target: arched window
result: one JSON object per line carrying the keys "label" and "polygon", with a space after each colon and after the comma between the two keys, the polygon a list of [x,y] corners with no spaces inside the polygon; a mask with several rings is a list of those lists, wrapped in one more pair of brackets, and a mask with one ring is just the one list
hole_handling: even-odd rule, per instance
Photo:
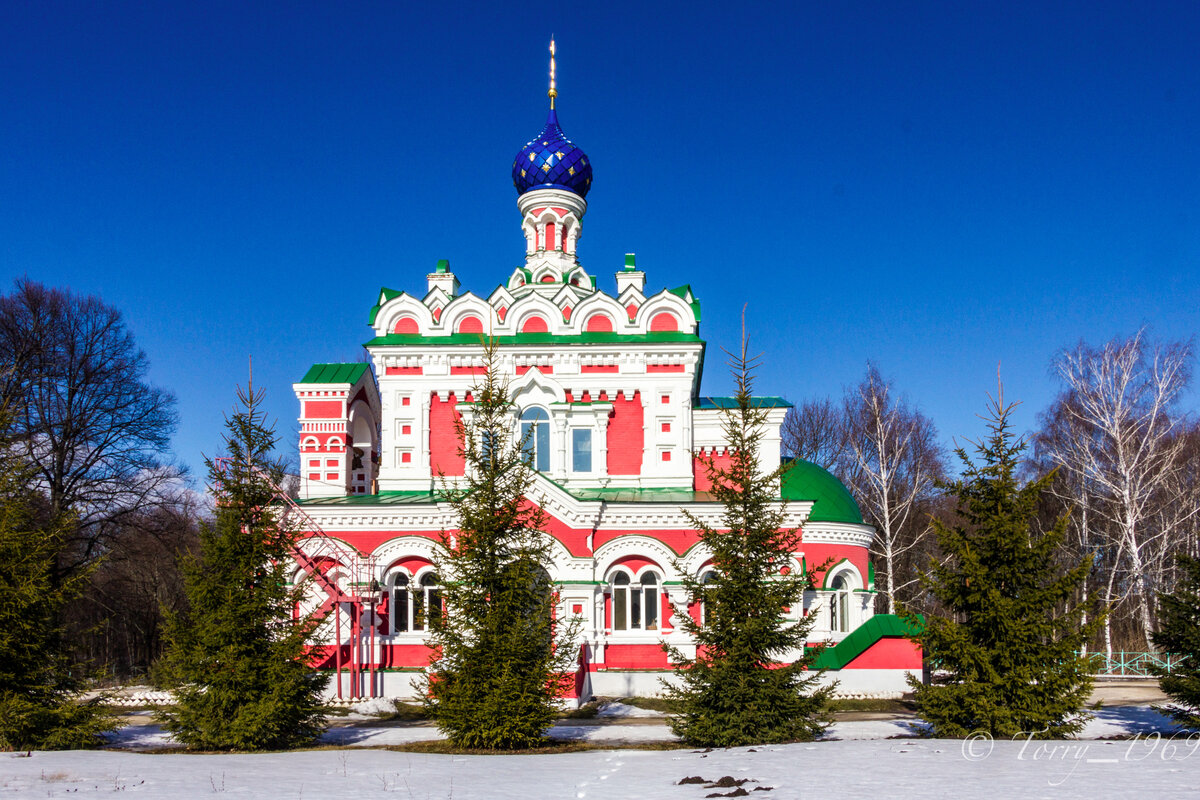
{"label": "arched window", "polygon": [[409,593],[409,577],[401,572],[396,572],[389,581],[389,606],[390,630],[392,634],[407,632],[412,629],[411,608]]}
{"label": "arched window", "polygon": [[849,584],[844,574],[837,574],[830,585],[832,593],[830,597],[830,610],[831,614],[830,631],[845,632],[849,630]]}
{"label": "arched window", "polygon": [[412,631],[424,631],[429,629],[429,619],[432,614],[441,613],[442,607],[438,577],[433,571],[425,573],[419,580],[419,586],[413,597],[413,603],[414,607],[412,617],[413,622]]}
{"label": "arched window", "polygon": [[[699,583],[706,588],[716,583],[718,576],[715,570],[709,569],[700,574]],[[699,614],[699,623],[703,626],[706,622],[706,608],[707,604],[702,600],[700,603]]]}
{"label": "arched window", "polygon": [[532,407],[523,412],[520,418],[520,434],[522,443],[526,456],[527,463],[534,469],[541,472],[548,472],[550,468],[550,446],[549,417],[546,411],[540,408]]}
{"label": "arched window", "polygon": [[659,611],[659,579],[653,572],[645,572],[638,583],[632,583],[628,573],[619,569],[612,577],[612,597],[613,629],[618,631],[629,630],[657,630]]}

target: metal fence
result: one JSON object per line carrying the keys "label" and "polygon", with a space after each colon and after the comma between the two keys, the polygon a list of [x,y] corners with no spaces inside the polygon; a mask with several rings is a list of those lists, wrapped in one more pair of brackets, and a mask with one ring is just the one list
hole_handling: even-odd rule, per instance
{"label": "metal fence", "polygon": [[1110,657],[1102,651],[1088,654],[1094,665],[1093,674],[1106,677],[1158,677],[1162,671],[1169,672],[1180,663],[1181,657],[1177,655],[1150,652],[1114,651]]}

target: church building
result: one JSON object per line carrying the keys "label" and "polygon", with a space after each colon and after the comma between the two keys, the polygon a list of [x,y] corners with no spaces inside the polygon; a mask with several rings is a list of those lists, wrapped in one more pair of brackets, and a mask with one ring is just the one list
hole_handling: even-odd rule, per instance
{"label": "church building", "polygon": [[[582,638],[576,698],[657,694],[660,678],[670,672],[662,642],[688,649],[689,639],[676,622],[679,613],[699,614],[682,591],[683,572],[704,579],[711,569],[708,555],[683,512],[717,525],[723,508],[712,499],[700,459],[723,457],[722,414],[734,401],[702,394],[701,285],[657,289],[631,253],[615,269],[615,280],[588,272],[578,258],[594,169],[590,159],[559,127],[552,79],[549,115],[540,133],[517,153],[512,166],[524,260],[497,274],[498,287],[463,287],[445,260],[423,276],[400,276],[402,289],[381,288],[367,314],[370,364],[314,364],[293,387],[299,403],[300,510],[314,534],[302,542],[299,575],[319,573],[313,604],[325,614],[317,644],[326,668],[339,672],[330,690],[340,696],[412,697],[412,679],[430,662],[423,610],[438,605],[439,577],[434,566],[440,531],[453,531],[457,520],[439,490],[465,471],[455,427],[483,373],[483,335],[498,340],[498,367],[510,383],[514,440],[526,435],[536,482],[528,498],[545,509],[554,558],[551,574],[559,592],[557,613],[582,619]],[[814,588],[791,613],[817,617],[810,639],[831,644],[820,660],[845,695],[899,695],[907,672],[921,673],[921,656],[898,618],[875,614],[873,575],[868,550],[873,534],[848,491],[834,476],[812,463],[794,461],[779,487],[789,526],[802,530],[802,544],[784,570],[814,570]],[[780,464],[780,427],[790,403],[764,396],[770,424],[758,457],[767,472]]]}

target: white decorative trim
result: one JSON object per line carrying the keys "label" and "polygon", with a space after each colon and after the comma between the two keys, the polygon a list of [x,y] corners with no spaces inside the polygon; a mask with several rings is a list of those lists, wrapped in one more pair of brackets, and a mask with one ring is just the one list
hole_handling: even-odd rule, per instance
{"label": "white decorative trim", "polygon": [[605,583],[609,583],[611,571],[617,567],[617,561],[632,556],[638,556],[652,561],[659,567],[655,571],[660,573],[664,581],[678,581],[680,576],[674,566],[674,561],[677,557],[673,551],[660,541],[647,536],[629,535],[610,540],[596,549],[594,556],[597,579]]}
{"label": "white decorative trim", "polygon": [[861,524],[829,522],[808,522],[803,525],[802,530],[803,542],[807,544],[829,544],[848,545],[869,548],[874,538],[874,530],[872,526]]}
{"label": "white decorative trim", "polygon": [[402,559],[410,557],[417,557],[433,563],[445,552],[439,543],[426,537],[409,535],[396,537],[385,541],[375,548],[371,555],[375,568],[375,577],[382,585],[393,564]]}

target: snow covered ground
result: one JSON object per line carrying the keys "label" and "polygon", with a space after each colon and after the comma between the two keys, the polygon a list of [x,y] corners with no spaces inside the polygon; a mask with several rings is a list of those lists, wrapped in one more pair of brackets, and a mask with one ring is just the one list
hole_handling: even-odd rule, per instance
{"label": "snow covered ground", "polygon": [[[118,750],[0,755],[0,798],[108,794],[117,790],[149,798],[209,798],[215,795],[263,798],[311,798],[341,795],[468,800],[476,798],[623,798],[689,800],[738,791],[737,780],[751,796],[783,800],[837,796],[940,798],[1117,798],[1152,795],[1193,797],[1200,769],[1200,739],[1170,738],[1170,725],[1148,707],[1121,707],[1101,710],[1084,735],[1089,737],[1138,735],[1133,740],[1103,741],[1091,738],[1068,742],[902,739],[882,737],[913,735],[909,723],[900,719],[839,722],[830,732],[835,741],[705,752],[686,750],[652,751],[612,750],[529,756],[458,756],[406,753],[364,748],[437,737],[437,730],[420,724],[391,727],[348,726],[331,730],[327,743],[356,745],[346,749],[258,755],[189,755],[133,753]],[[671,737],[659,721],[638,719],[629,724],[565,724],[555,728],[555,736],[600,741],[662,741]],[[128,727],[118,740],[121,747],[163,746],[170,743],[155,725]],[[691,777],[711,782],[729,776],[724,787],[678,781]]]}

